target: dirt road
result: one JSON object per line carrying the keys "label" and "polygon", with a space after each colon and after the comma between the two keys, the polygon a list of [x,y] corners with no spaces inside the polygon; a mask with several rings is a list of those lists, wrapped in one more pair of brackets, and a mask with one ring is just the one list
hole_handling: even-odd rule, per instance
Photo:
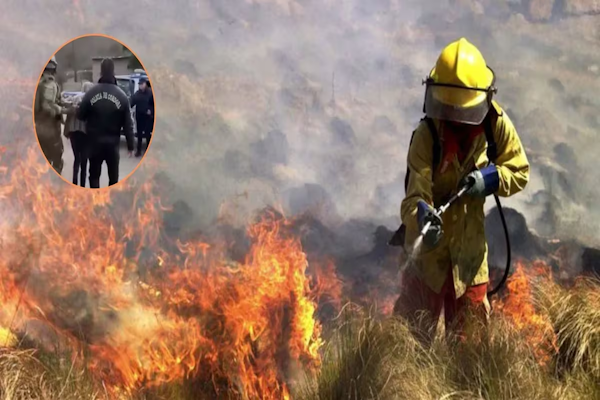
{"label": "dirt road", "polygon": [[[134,157],[129,158],[125,139],[122,136],[120,146],[120,156],[119,177],[119,181],[121,181],[127,177],[137,166],[142,159]],[[74,157],[70,141],[63,136],[64,151],[63,155],[64,167],[63,166],[62,176],[69,181],[72,182],[73,174],[73,163]],[[106,163],[102,164],[102,170],[100,178],[100,187],[108,187],[108,175]],[[87,168],[86,187],[89,188],[89,162]]]}

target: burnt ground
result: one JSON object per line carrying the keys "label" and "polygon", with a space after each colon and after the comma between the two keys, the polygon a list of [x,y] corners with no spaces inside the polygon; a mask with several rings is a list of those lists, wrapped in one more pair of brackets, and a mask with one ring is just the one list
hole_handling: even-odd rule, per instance
{"label": "burnt ground", "polygon": [[[365,220],[356,219],[345,222],[335,228],[330,228],[317,217],[307,212],[292,218],[286,232],[300,239],[309,261],[320,262],[330,259],[336,265],[339,278],[343,281],[347,296],[353,299],[378,300],[372,297],[375,292],[380,300],[397,293],[397,273],[404,254],[400,248],[389,246],[388,242],[393,233],[388,227]],[[589,247],[576,241],[563,241],[542,237],[531,230],[524,215],[516,210],[508,207],[503,209],[507,224],[511,247],[513,269],[516,262],[522,261],[525,266],[539,260],[546,262],[558,278],[571,278],[583,274],[600,274],[600,249]],[[486,216],[485,227],[489,250],[488,258],[493,286],[497,283],[503,274],[507,259],[505,236],[498,209],[494,207]],[[228,255],[233,261],[242,262],[251,246],[244,229],[222,224],[207,234],[221,242],[231,244],[227,247]],[[179,236],[186,221],[193,220],[191,208],[179,200],[173,210],[163,216],[168,235]],[[281,218],[281,214],[271,208],[267,208],[260,214]],[[201,234],[196,231],[187,237]]]}

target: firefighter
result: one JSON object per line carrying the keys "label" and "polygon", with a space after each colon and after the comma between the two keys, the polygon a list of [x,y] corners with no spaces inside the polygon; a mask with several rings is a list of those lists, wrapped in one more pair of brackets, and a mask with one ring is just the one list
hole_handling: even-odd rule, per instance
{"label": "firefighter", "polygon": [[[473,312],[486,322],[490,309],[487,294],[489,276],[484,225],[484,203],[487,196],[493,194],[503,197],[511,196],[524,189],[529,179],[529,163],[514,125],[504,111],[492,98],[496,91],[494,74],[479,50],[464,37],[444,48],[426,81],[424,109],[426,115],[414,132],[407,159],[406,195],[401,205],[401,217],[406,229],[404,249],[412,249],[420,231],[429,222],[433,222],[420,247],[413,256],[413,261],[401,273],[401,292],[394,309],[395,314],[406,319],[423,344],[431,343],[443,308],[446,332],[464,333],[465,314]],[[433,214],[434,207],[438,207],[468,181],[471,185],[466,196],[460,197],[440,218]],[[490,161],[489,147],[494,145],[495,159]]]}
{"label": "firefighter", "polygon": [[114,62],[110,59],[104,59],[101,64],[101,79],[87,92],[82,100],[77,113],[77,118],[85,122],[88,142],[88,151],[90,168],[89,173],[90,188],[99,188],[102,164],[106,161],[110,186],[116,184],[119,180],[120,146],[121,131],[123,130],[126,137],[129,157],[133,156],[134,143],[133,138],[133,126],[128,97],[118,86],[114,73]]}
{"label": "firefighter", "polygon": [[36,93],[34,113],[35,127],[41,149],[48,161],[58,174],[61,174],[63,166],[63,161],[62,157],[64,148],[61,136],[62,115],[67,113],[68,109],[62,106],[60,90],[56,80],[57,62],[55,57],[53,56],[46,66],[39,81]]}

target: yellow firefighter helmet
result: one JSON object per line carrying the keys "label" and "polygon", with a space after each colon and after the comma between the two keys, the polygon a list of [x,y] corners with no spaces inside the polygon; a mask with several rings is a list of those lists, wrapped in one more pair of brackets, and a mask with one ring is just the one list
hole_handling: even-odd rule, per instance
{"label": "yellow firefighter helmet", "polygon": [[425,107],[425,111],[428,117],[457,122],[477,125],[481,123],[489,110],[492,95],[496,90],[494,86],[495,78],[493,71],[488,67],[482,54],[476,47],[463,37],[445,47],[441,53],[435,65],[426,81],[427,85]]}

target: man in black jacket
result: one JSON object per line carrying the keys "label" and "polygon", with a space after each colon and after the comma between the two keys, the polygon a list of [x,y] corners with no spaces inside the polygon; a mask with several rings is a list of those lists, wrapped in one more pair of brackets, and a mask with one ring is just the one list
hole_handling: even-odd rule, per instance
{"label": "man in black jacket", "polygon": [[114,74],[114,63],[109,59],[104,59],[101,64],[101,77],[96,85],[85,94],[78,111],[78,118],[86,122],[86,128],[89,146],[89,159],[90,163],[89,180],[91,188],[99,188],[102,163],[106,160],[109,178],[109,186],[119,182],[119,166],[120,156],[119,151],[121,131],[123,129],[126,137],[129,157],[132,157],[134,147],[133,138],[133,129],[128,96],[117,86]]}
{"label": "man in black jacket", "polygon": [[154,123],[154,108],[153,95],[150,86],[150,82],[145,78],[141,78],[139,84],[139,90],[132,96],[131,103],[131,107],[135,107],[137,134],[137,150],[135,156],[139,158],[142,154],[142,142],[143,138],[146,138],[146,149],[147,149]]}

